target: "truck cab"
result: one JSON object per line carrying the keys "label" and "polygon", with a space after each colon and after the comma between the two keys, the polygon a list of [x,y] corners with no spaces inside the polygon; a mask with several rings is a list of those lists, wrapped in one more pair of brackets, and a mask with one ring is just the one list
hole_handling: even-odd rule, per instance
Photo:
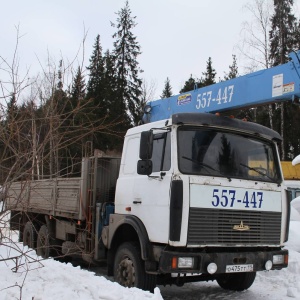
{"label": "truck cab", "polygon": [[[284,186],[277,148],[277,142],[281,140],[279,134],[265,127],[252,123],[210,114],[180,113],[167,120],[154,122],[130,129],[126,135],[116,191],[115,206],[115,213],[110,215],[110,223],[103,243],[109,248],[122,246],[115,237],[122,227],[135,223],[137,242],[144,262],[146,274],[153,274],[164,283],[216,279],[222,287],[234,286],[235,290],[242,290],[249,287],[254,281],[256,271],[275,269],[280,269],[287,266],[287,251],[282,249],[283,243],[287,240],[289,219],[288,215],[289,205]],[[229,276],[243,277],[242,283],[227,283]],[[129,278],[122,278],[119,272],[115,279],[122,284]],[[190,272],[198,275],[189,277]],[[126,233],[123,229],[123,239]]]}

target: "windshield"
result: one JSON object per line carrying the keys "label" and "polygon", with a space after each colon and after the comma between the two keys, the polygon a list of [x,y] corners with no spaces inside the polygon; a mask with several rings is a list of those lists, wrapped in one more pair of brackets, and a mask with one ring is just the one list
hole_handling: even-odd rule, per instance
{"label": "windshield", "polygon": [[192,127],[180,127],[178,131],[178,139],[179,169],[182,173],[212,176],[220,176],[230,178],[241,178],[241,179],[277,182],[282,181],[278,167],[277,157],[275,154],[275,148],[269,141],[256,139],[243,135],[239,135],[228,132],[222,132],[211,129],[204,129]]}

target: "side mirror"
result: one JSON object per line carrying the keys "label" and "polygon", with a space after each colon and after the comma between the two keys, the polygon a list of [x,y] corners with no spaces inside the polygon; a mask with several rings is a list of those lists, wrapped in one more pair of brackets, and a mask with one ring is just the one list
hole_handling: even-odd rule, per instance
{"label": "side mirror", "polygon": [[298,164],[300,164],[300,155],[297,156],[293,159],[292,164],[294,166]]}
{"label": "side mirror", "polygon": [[153,133],[150,129],[150,131],[145,131],[141,132],[140,145],[140,154],[139,152],[140,159],[145,160],[151,159],[152,155],[153,147]]}
{"label": "side mirror", "polygon": [[140,175],[147,175],[149,176],[152,172],[152,161],[150,160],[139,160],[137,166],[137,173]]}

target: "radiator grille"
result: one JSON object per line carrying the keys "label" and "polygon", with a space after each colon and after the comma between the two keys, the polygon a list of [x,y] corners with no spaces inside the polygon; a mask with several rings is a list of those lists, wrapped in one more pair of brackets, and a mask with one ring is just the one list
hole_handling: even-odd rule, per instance
{"label": "radiator grille", "polygon": [[[251,211],[227,210],[196,208],[190,208],[188,238],[188,245],[211,244],[222,244],[227,246],[239,244],[254,245],[277,245],[280,243],[281,221],[281,213],[279,212]],[[238,225],[242,222],[250,227],[250,230],[246,231],[239,231],[233,230],[233,225]]]}

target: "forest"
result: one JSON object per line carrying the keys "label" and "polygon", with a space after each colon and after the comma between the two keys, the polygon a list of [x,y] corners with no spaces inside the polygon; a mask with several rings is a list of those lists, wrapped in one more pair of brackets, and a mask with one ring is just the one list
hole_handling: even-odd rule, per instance
{"label": "forest", "polygon": [[[0,80],[1,91],[0,122],[0,185],[4,185],[8,182],[20,179],[39,179],[66,176],[80,172],[79,166],[83,156],[94,154],[96,148],[99,155],[121,155],[123,138],[128,129],[139,124],[146,101],[153,100],[151,90],[141,76],[143,71],[139,65],[139,56],[142,52],[142,48],[133,30],[138,24],[130,8],[130,4],[127,0],[116,14],[116,20],[111,24],[114,30],[112,50],[106,50],[102,48],[100,32],[94,39],[93,51],[90,57],[88,66],[72,66],[74,75],[69,85],[64,80],[66,67],[63,61],[58,61],[58,67],[45,68],[44,75],[33,82],[28,80],[26,75],[22,79],[17,75],[19,61],[15,60],[10,64],[0,55],[0,71],[9,70],[10,78],[9,88]],[[300,49],[300,21],[293,13],[294,0],[274,0],[270,10],[264,0],[254,0],[248,8],[256,19],[258,28],[244,26],[247,36],[240,50],[247,56],[247,47],[257,50],[257,55],[247,57],[249,62],[249,72],[259,68],[267,68],[288,62],[288,53]],[[280,147],[281,160],[292,160],[300,151],[300,120],[299,107],[292,103],[281,103],[228,112],[238,118],[245,118],[271,128],[279,132],[284,139]],[[199,78],[191,74],[179,91],[173,91],[170,81],[167,77],[160,98],[167,98],[174,94],[181,93],[240,76],[237,58],[233,53],[231,65],[223,78],[217,78],[212,56],[206,59],[206,69]],[[23,90],[30,85],[30,92],[20,101]],[[260,39],[255,30],[260,31]]]}

